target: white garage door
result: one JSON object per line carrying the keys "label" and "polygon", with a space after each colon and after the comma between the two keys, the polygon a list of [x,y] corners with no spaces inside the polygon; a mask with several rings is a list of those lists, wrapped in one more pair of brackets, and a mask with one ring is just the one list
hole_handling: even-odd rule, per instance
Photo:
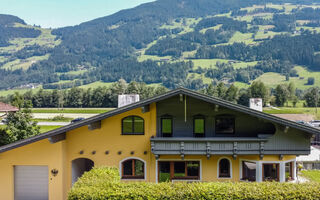
{"label": "white garage door", "polygon": [[14,169],[14,190],[15,200],[48,200],[48,167],[46,166],[15,166]]}

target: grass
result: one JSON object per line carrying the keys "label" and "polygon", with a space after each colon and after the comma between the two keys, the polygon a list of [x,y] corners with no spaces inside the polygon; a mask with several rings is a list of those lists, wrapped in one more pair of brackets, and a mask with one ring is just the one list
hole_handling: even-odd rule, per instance
{"label": "grass", "polygon": [[104,87],[110,87],[113,83],[114,82],[107,83],[98,81],[96,82],[95,82],[85,85],[80,86],[79,88],[87,89],[90,88],[95,89],[93,88]]}
{"label": "grass", "polygon": [[67,118],[56,120],[51,118],[43,119],[42,119],[35,118],[31,120],[38,122],[69,122],[74,119],[72,118]]}
{"label": "grass", "polygon": [[228,44],[232,44],[236,42],[244,42],[246,44],[255,44],[255,42],[254,42],[252,37],[252,33],[242,33],[238,31],[230,38],[230,39],[228,43]]}
{"label": "grass", "polygon": [[251,85],[246,83],[240,82],[235,82],[233,83],[236,87],[241,88],[249,88],[250,86]]}
{"label": "grass", "polygon": [[226,63],[230,60],[224,59],[190,59],[194,64],[194,69],[197,69],[198,67],[203,68],[216,68],[216,63],[218,62],[222,63]]}
{"label": "grass", "polygon": [[32,111],[32,113],[66,113],[89,114],[95,114],[104,113],[112,110],[115,108],[65,108],[62,110],[57,109],[59,108],[33,108]]}
{"label": "grass", "polygon": [[204,74],[190,73],[188,74],[188,78],[193,79],[200,79],[202,80],[204,84],[210,84],[212,83],[212,79],[207,77],[206,78]]}
{"label": "grass", "polygon": [[[297,72],[299,76],[300,77],[290,77],[288,82],[284,76],[278,73],[275,73],[271,72],[265,73],[255,80],[259,80],[263,82],[268,86],[273,88],[277,86],[279,84],[287,84],[291,82],[294,82],[295,86],[299,89],[305,90],[311,87],[319,86],[320,84],[320,72],[310,71],[304,67],[300,66],[297,66],[293,68],[298,71]],[[315,81],[314,85],[306,85],[308,77],[314,77]]]}
{"label": "grass", "polygon": [[301,174],[308,179],[313,182],[317,182],[320,183],[320,170],[303,170],[302,169]]}
{"label": "grass", "polygon": [[[10,90],[0,90],[0,96],[5,96],[12,95],[16,92],[21,93],[19,94],[23,94],[31,90],[31,89],[12,89]],[[33,89],[32,90],[34,93],[41,89],[41,87],[40,87]]]}
{"label": "grass", "polygon": [[295,107],[297,108],[291,107],[279,107],[280,110],[270,109],[265,109],[263,112],[270,114],[308,114],[313,115],[316,119],[320,119],[320,111],[319,107],[317,110],[319,111],[316,111],[316,108],[302,107]]}
{"label": "grass", "polygon": [[63,126],[40,126],[40,133],[44,133],[61,127]]}
{"label": "grass", "polygon": [[2,66],[2,68],[10,70],[15,70],[20,69],[27,70],[31,65],[35,63],[43,60],[47,60],[49,58],[50,54],[47,54],[43,56],[36,56],[30,57],[26,59],[17,59],[13,61],[9,62]]}
{"label": "grass", "polygon": [[[61,127],[63,126],[40,126],[40,133],[44,133]],[[5,125],[0,125],[0,128],[3,128],[1,129],[5,128]]]}
{"label": "grass", "polygon": [[213,27],[205,28],[199,31],[199,32],[204,34],[207,30],[216,30],[221,29],[219,28],[223,25],[222,24],[218,24],[220,25],[217,25]]}

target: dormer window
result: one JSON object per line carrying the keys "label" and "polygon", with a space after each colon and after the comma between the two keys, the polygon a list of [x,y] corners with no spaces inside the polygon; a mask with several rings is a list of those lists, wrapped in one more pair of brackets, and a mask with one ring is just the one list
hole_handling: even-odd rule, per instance
{"label": "dormer window", "polygon": [[204,137],[205,135],[205,117],[201,115],[196,115],[198,116],[194,116],[193,127],[193,132],[195,137]]}
{"label": "dormer window", "polygon": [[172,137],[173,133],[173,120],[171,116],[165,116],[161,117],[161,133],[163,137]]}
{"label": "dormer window", "polygon": [[221,116],[216,116],[215,121],[215,130],[216,134],[234,134],[235,132],[235,118],[233,116],[227,115],[219,115]]}
{"label": "dormer window", "polygon": [[136,116],[129,116],[122,119],[122,134],[125,135],[143,135],[144,133],[144,119],[140,117]]}

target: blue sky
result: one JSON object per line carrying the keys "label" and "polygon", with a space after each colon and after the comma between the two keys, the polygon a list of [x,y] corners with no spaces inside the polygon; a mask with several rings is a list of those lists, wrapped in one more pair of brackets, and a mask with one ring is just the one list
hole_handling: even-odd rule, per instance
{"label": "blue sky", "polygon": [[21,18],[27,22],[25,23],[40,25],[47,28],[50,27],[54,28],[59,27],[74,25],[100,17],[106,16],[114,13],[120,10],[134,7],[143,3],[150,2],[154,0],[0,0],[0,14],[9,14],[17,16]]}

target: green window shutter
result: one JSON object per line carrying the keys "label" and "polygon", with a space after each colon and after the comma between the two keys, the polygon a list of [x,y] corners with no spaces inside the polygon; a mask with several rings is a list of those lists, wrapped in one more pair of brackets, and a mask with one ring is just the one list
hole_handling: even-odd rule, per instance
{"label": "green window shutter", "polygon": [[204,119],[198,118],[199,119],[194,119],[194,133],[197,134],[204,134],[205,130],[205,123]]}
{"label": "green window shutter", "polygon": [[168,119],[162,119],[162,133],[167,134],[172,134],[172,119],[166,118]]}

